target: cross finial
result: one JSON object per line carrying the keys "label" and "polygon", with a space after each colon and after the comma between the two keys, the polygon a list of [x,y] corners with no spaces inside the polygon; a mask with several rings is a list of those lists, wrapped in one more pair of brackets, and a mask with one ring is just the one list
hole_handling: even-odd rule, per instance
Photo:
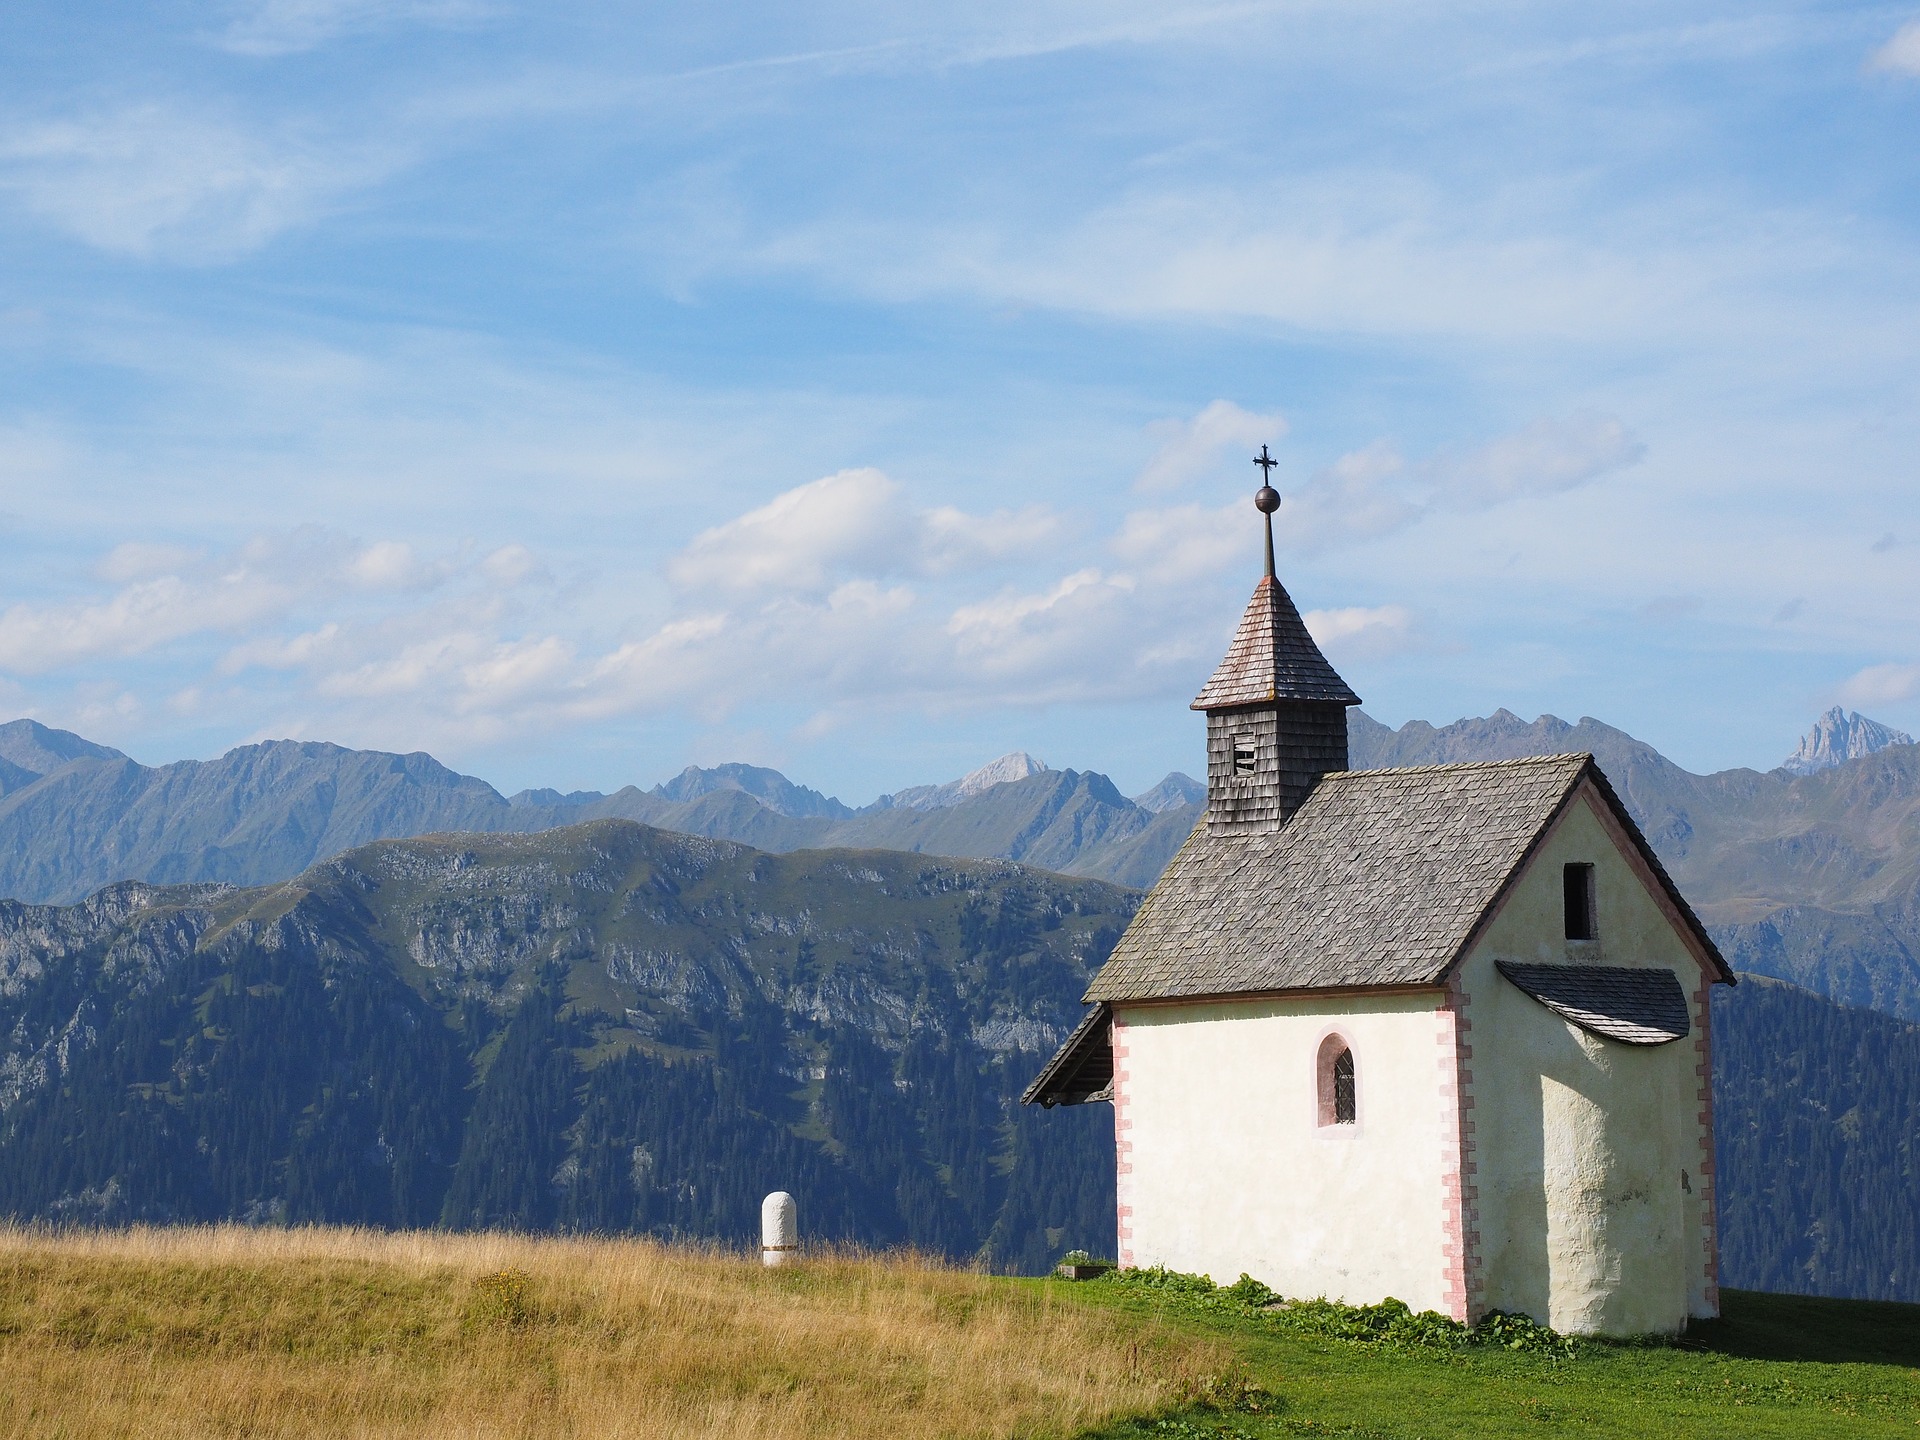
{"label": "cross finial", "polygon": [[1267,446],[1263,444],[1261,453],[1252,460],[1263,471],[1263,483],[1255,498],[1256,507],[1262,512],[1265,521],[1266,535],[1266,574],[1268,578],[1275,578],[1275,567],[1272,516],[1281,503],[1281,498],[1270,484],[1271,470],[1280,463],[1270,455]]}

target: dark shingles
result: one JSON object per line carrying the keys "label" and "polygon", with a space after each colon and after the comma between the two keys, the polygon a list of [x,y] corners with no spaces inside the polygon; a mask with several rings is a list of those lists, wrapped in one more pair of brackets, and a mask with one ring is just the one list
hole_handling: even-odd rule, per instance
{"label": "dark shingles", "polygon": [[1110,1097],[1113,1074],[1113,1059],[1108,1029],[1109,1007],[1101,1003],[1090,1008],[1044,1068],[1022,1094],[1021,1103],[1051,1107],[1057,1104],[1077,1104]]}
{"label": "dark shingles", "polygon": [[1679,980],[1670,969],[1588,965],[1554,965],[1496,961],[1499,972],[1540,1004],[1590,1032],[1634,1045],[1659,1045],[1682,1039],[1691,1032],[1688,1001]]}
{"label": "dark shingles", "polygon": [[1270,575],[1258,584],[1226,655],[1190,708],[1208,710],[1283,700],[1320,700],[1356,706],[1360,701],[1317,648],[1286,590]]}
{"label": "dark shingles", "polygon": [[1592,760],[1584,754],[1489,763],[1325,775],[1292,820],[1268,835],[1216,835],[1198,826],[1148,897],[1085,997],[1089,1002],[1184,997],[1276,990],[1437,983]]}

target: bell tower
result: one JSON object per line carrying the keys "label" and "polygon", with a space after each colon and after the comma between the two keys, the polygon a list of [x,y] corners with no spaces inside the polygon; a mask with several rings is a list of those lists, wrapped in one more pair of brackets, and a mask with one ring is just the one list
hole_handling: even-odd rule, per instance
{"label": "bell tower", "polygon": [[1272,517],[1282,500],[1266,480],[1276,462],[1264,447],[1254,462],[1263,469],[1263,484],[1254,498],[1266,526],[1266,572],[1254,592],[1225,657],[1191,706],[1207,714],[1208,829],[1213,834],[1270,833],[1287,823],[1322,775],[1348,769],[1347,707],[1362,703],[1321,653],[1275,573]]}

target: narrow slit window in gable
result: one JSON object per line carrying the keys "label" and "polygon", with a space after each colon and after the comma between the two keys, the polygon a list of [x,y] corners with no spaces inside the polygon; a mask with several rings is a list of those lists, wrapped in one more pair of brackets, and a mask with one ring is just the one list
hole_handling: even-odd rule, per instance
{"label": "narrow slit window in gable", "polygon": [[1591,940],[1596,938],[1594,892],[1594,866],[1589,863],[1573,863],[1565,865],[1563,873],[1566,938],[1570,940]]}

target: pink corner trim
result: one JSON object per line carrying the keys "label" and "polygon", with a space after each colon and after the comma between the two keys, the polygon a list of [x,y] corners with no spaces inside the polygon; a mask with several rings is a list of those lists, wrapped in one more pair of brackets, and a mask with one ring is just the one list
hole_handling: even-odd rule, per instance
{"label": "pink corner trim", "polygon": [[1133,1268],[1135,1262],[1133,1248],[1132,1205],[1133,1143],[1130,1137],[1132,1121],[1128,1113],[1130,1094],[1130,1068],[1127,1063],[1131,1049],[1126,1043],[1126,1023],[1116,1016],[1110,1023],[1110,1043],[1113,1060],[1112,1103],[1115,1128],[1116,1210],[1117,1261],[1121,1268]]}
{"label": "pink corner trim", "polygon": [[1468,999],[1457,972],[1449,980],[1445,1000],[1439,1010],[1436,1037],[1438,1047],[1439,1091],[1443,1114],[1442,1207],[1443,1302],[1449,1316],[1464,1323],[1474,1323],[1484,1311],[1477,1205],[1477,1175],[1475,1127],[1468,1114],[1474,1107],[1470,1062]]}

